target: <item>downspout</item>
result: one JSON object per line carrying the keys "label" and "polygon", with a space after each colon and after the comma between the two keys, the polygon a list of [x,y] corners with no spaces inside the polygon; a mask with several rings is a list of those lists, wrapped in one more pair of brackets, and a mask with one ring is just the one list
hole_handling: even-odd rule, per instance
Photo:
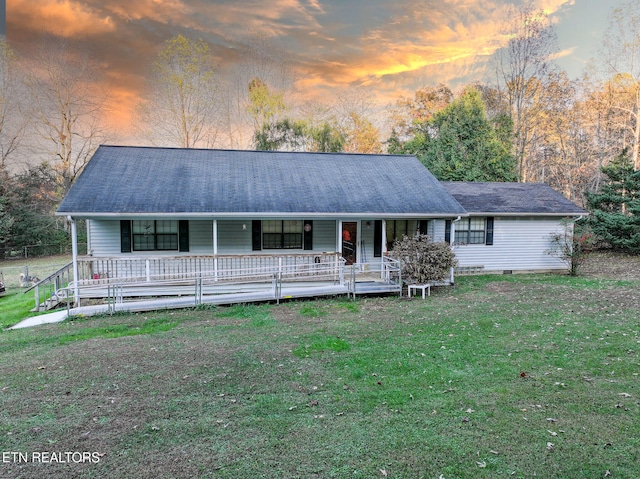
{"label": "downspout", "polygon": [[453,220],[451,224],[450,239],[450,243],[451,247],[454,243],[455,241],[455,223],[461,220],[461,216],[459,216],[454,220]]}
{"label": "downspout", "polygon": [[[456,223],[461,220],[461,216],[458,216],[456,219],[451,222],[450,241],[450,247],[453,247],[454,241],[455,243],[455,223]],[[454,270],[453,266],[450,270],[450,279],[449,279],[452,286],[454,283]]]}
{"label": "downspout", "polygon": [[78,255],[77,230],[76,223],[70,215],[67,218],[67,219],[71,225],[72,245],[72,257],[74,277],[74,292],[75,304],[77,307],[80,306],[79,290],[79,278]]}

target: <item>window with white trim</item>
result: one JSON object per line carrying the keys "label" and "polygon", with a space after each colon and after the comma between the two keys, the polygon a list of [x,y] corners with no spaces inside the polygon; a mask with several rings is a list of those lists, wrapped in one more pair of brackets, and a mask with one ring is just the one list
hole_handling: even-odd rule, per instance
{"label": "window with white trim", "polygon": [[303,220],[262,220],[262,249],[303,249]]}
{"label": "window with white trim", "polygon": [[132,227],[133,251],[165,251],[178,250],[178,220],[132,220]]}
{"label": "window with white trim", "polygon": [[455,222],[455,244],[463,245],[466,244],[480,244],[493,245],[493,230],[494,218],[490,217],[486,218],[482,217],[470,217],[468,218],[464,218],[457,222]]}
{"label": "window with white trim", "polygon": [[410,237],[416,234],[418,227],[418,222],[415,220],[386,220],[386,232],[387,250],[391,250],[395,241],[401,241],[405,235]]}

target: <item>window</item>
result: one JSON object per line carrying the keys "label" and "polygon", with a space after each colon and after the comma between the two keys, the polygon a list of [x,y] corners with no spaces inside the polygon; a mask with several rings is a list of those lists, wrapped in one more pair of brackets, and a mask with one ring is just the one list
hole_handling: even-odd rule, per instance
{"label": "window", "polygon": [[189,252],[189,220],[120,220],[121,253],[130,253],[133,251],[172,251]]}
{"label": "window", "polygon": [[303,249],[303,220],[264,220],[262,223],[262,249]]}
{"label": "window", "polygon": [[420,234],[427,235],[428,220],[386,220],[386,232],[387,250],[391,250],[395,240],[402,240],[403,236],[413,236],[420,232]]}
{"label": "window", "polygon": [[134,220],[132,223],[133,251],[178,250],[178,221],[170,220]]}
{"label": "window", "polygon": [[455,244],[482,244],[493,245],[493,218],[485,218],[471,217],[469,218],[465,218],[455,223]]}

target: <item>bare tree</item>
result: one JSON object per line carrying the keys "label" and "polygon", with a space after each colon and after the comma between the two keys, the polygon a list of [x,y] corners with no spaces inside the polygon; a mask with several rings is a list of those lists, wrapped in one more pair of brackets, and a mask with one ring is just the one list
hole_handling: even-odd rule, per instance
{"label": "bare tree", "polygon": [[293,63],[289,54],[268,36],[260,34],[249,34],[244,39],[242,45],[238,47],[242,60],[227,77],[227,81],[221,86],[221,110],[220,114],[223,124],[221,128],[225,135],[227,145],[234,148],[245,148],[253,146],[254,133],[262,128],[262,123],[256,124],[259,119],[256,115],[255,102],[260,100],[260,95],[265,92],[277,103],[276,111],[272,110],[271,121],[281,121],[286,113],[290,113],[297,102],[294,86],[295,80]]}
{"label": "bare tree", "polygon": [[454,95],[450,88],[444,84],[440,84],[435,87],[425,86],[416,91],[413,98],[400,98],[391,110],[392,122],[391,129],[394,135],[401,139],[405,139],[414,135],[416,131],[421,128],[438,112],[450,104],[454,100]]}
{"label": "bare tree", "polygon": [[58,181],[64,194],[88,161],[99,144],[105,142],[108,136],[102,122],[108,112],[107,105],[108,94],[100,86],[96,65],[92,63],[89,53],[82,47],[72,44],[69,40],[49,34],[43,34],[32,43],[29,51],[22,63],[29,101],[29,114],[32,126],[36,135],[35,148],[44,155],[46,162],[50,157],[56,170]]}
{"label": "bare tree", "polygon": [[513,7],[510,16],[511,20],[505,32],[509,39],[505,47],[497,51],[495,59],[497,82],[510,107],[514,128],[514,149],[518,166],[518,175],[521,181],[528,181],[534,179],[530,173],[530,154],[529,149],[538,133],[536,125],[538,118],[538,99],[544,86],[543,81],[550,71],[550,58],[556,47],[556,33],[547,15],[541,10],[535,10],[529,3],[520,8]]}
{"label": "bare tree", "polygon": [[215,144],[217,135],[216,115],[218,110],[217,97],[217,76],[208,44],[202,40],[191,40],[179,35],[167,41],[164,49],[160,52],[153,65],[151,80],[148,88],[138,109],[138,113],[143,135],[155,145],[176,146],[185,148],[202,147],[210,147]]}
{"label": "bare tree", "polygon": [[27,119],[22,110],[22,91],[19,87],[15,55],[4,40],[0,40],[0,172],[6,168],[10,159],[19,147],[25,134]]}
{"label": "bare tree", "polygon": [[605,98],[610,100],[609,108],[615,110],[618,123],[625,131],[622,141],[621,149],[628,146],[635,171],[640,169],[640,157],[639,153],[640,143],[640,14],[638,10],[636,1],[628,1],[618,8],[614,9],[611,16],[609,28],[604,37],[602,54],[606,68],[606,86],[608,93]]}

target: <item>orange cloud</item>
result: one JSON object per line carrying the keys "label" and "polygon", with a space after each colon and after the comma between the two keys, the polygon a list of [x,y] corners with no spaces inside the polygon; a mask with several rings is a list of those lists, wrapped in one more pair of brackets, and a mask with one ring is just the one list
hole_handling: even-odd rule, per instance
{"label": "orange cloud", "polygon": [[115,31],[115,25],[109,16],[100,15],[83,3],[67,0],[39,0],[35,2],[31,0],[12,0],[10,7],[11,11],[10,15],[23,20],[21,27],[36,31],[51,33],[70,37],[91,33],[95,34]]}

